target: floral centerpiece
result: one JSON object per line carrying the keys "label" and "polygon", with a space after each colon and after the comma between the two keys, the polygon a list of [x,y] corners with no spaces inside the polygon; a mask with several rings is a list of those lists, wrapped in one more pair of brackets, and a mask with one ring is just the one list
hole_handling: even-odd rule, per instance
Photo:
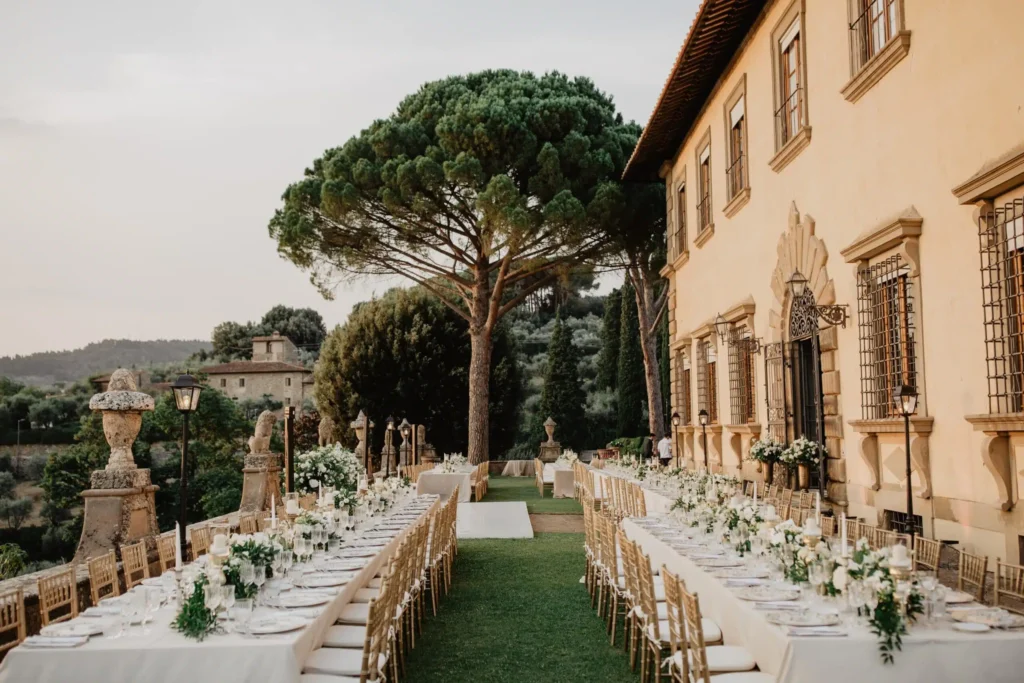
{"label": "floral centerpiece", "polygon": [[221,568],[227,584],[235,586],[236,598],[241,599],[254,597],[259,587],[254,583],[243,583],[240,570],[244,560],[254,566],[262,566],[269,575],[275,557],[291,546],[283,535],[270,535],[260,532],[252,535],[235,535],[230,539],[229,556]]}
{"label": "floral centerpiece", "polygon": [[858,540],[852,556],[840,558],[835,567],[831,581],[836,590],[850,598],[860,615],[867,616],[873,633],[878,637],[881,656],[885,663],[894,663],[894,651],[902,650],[902,636],[907,633],[907,623],[916,621],[916,617],[923,612],[923,596],[911,582],[897,582],[889,570],[893,552],[889,547],[873,551],[864,538]]}
{"label": "floral centerpiece", "polygon": [[796,439],[787,447],[782,450],[779,456],[779,460],[788,465],[800,465],[815,466],[819,464],[821,455],[825,452],[824,448],[819,444],[802,437]]}
{"label": "floral centerpiece", "polygon": [[185,569],[180,588],[180,605],[179,610],[171,626],[183,635],[198,641],[202,641],[219,628],[215,612],[206,606],[205,587],[211,583],[211,577],[194,565],[190,565]]}
{"label": "floral centerpiece", "polygon": [[758,533],[763,520],[757,507],[750,499],[741,498],[723,509],[723,521],[726,529],[725,533],[727,542],[734,546],[741,556],[751,550],[750,536]]}
{"label": "floral centerpiece", "polygon": [[453,454],[445,454],[442,463],[437,467],[441,472],[452,473],[458,472],[464,469],[468,463],[467,458],[460,453]]}
{"label": "floral centerpiece", "polygon": [[355,491],[363,469],[361,463],[353,452],[336,445],[319,447],[297,455],[295,459],[295,486],[298,491],[304,493],[315,493],[322,487],[332,487],[338,492]]}
{"label": "floral centerpiece", "polygon": [[564,449],[555,461],[555,465],[572,467],[579,459],[578,454],[574,451],[570,449]]}

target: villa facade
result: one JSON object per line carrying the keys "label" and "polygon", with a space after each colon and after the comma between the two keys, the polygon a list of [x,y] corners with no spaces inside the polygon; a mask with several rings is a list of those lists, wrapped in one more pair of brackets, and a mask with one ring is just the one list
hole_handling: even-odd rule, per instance
{"label": "villa facade", "polygon": [[[1008,0],[938,3],[928,0],[704,0],[626,172],[627,180],[664,178],[667,192],[669,313],[673,410],[682,418],[675,435],[681,456],[702,466],[705,456],[697,411],[708,410],[707,459],[713,468],[761,481],[756,464],[747,459],[751,440],[771,436],[785,443],[803,435],[827,447],[827,495],[836,510],[900,530],[912,521],[929,537],[960,542],[960,547],[1016,563],[1024,560],[1024,508],[1018,501],[1024,484],[1024,138],[1024,91],[1010,84],[1024,82],[1024,61],[1016,28],[1024,22],[1024,3]],[[910,422],[915,520],[906,519],[904,421],[896,411],[891,392],[900,385],[916,386],[920,401]]]}

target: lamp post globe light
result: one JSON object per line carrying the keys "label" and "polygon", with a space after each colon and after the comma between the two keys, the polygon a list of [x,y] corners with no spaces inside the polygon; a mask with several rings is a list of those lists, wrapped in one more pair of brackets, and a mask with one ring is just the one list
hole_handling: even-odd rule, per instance
{"label": "lamp post globe light", "polygon": [[388,416],[386,421],[387,437],[387,445],[386,452],[384,456],[385,461],[384,466],[385,472],[383,477],[388,478],[390,475],[390,468],[391,460],[394,454],[394,440],[395,422],[393,416]]}
{"label": "lamp post globe light", "polygon": [[707,410],[702,408],[698,414],[698,419],[702,429],[702,441],[704,456],[705,472],[709,471],[709,464],[707,446],[706,429],[709,419],[709,414]]}
{"label": "lamp post globe light", "polygon": [[808,279],[798,270],[793,273],[791,277],[786,283],[789,284],[794,300],[802,297],[808,283]]}
{"label": "lamp post globe light", "polygon": [[[410,439],[411,433],[411,425],[405,417],[399,425],[399,431],[402,438],[402,445],[406,452],[407,460],[411,459],[411,453],[412,447]],[[404,465],[410,465],[415,463],[405,462]]]}
{"label": "lamp post globe light", "polygon": [[911,539],[911,549],[913,546],[916,526],[914,522],[913,497],[911,482],[912,469],[909,422],[910,418],[916,411],[918,400],[918,393],[915,386],[910,385],[900,385],[893,390],[893,398],[896,412],[904,418],[905,446],[905,470],[907,493],[907,522]]}
{"label": "lamp post globe light", "polygon": [[172,389],[177,410],[183,414],[181,473],[179,483],[179,519],[180,533],[179,538],[181,558],[187,557],[187,544],[186,539],[187,517],[188,456],[189,420],[190,415],[197,410],[202,387],[189,373],[179,376],[172,385]]}
{"label": "lamp post globe light", "polygon": [[681,417],[678,412],[674,412],[671,417],[671,423],[673,427],[671,441],[672,439],[673,455],[676,461],[676,467],[681,467],[681,462],[679,456],[677,445],[677,430],[681,423]]}
{"label": "lamp post globe light", "polygon": [[714,322],[715,331],[719,340],[725,341],[728,328],[728,323],[724,317],[720,314],[718,314]]}

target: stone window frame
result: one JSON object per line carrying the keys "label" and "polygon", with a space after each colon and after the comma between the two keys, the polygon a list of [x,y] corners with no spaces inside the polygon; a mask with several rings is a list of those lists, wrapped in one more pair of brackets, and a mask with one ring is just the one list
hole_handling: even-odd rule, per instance
{"label": "stone window frame", "polygon": [[668,262],[666,266],[669,272],[676,270],[686,263],[689,257],[689,247],[687,230],[686,191],[686,169],[684,165],[680,170],[678,177],[666,177],[666,191],[667,219],[670,225],[670,229],[667,240],[667,246]]}
{"label": "stone window frame", "polygon": [[[713,185],[713,171],[711,127],[709,126],[695,147],[695,168],[697,191],[694,201],[695,201],[698,233],[694,238],[693,243],[697,248],[702,248],[714,234]],[[708,171],[705,188],[700,172],[705,152],[707,157]],[[701,224],[701,206],[706,201],[706,223]]]}
{"label": "stone window frame", "polygon": [[286,377],[285,380],[285,385],[286,387],[290,387],[292,383],[292,378],[290,377]]}
{"label": "stone window frame", "polygon": [[239,388],[244,388],[245,386],[245,378],[239,378],[238,383]]}
{"label": "stone window frame", "polygon": [[222,388],[226,388],[227,386],[227,379],[225,378],[221,378],[220,381],[220,387]]}
{"label": "stone window frame", "polygon": [[[997,489],[997,508],[1007,512],[1013,507],[1018,497],[1015,480],[1016,472],[1011,437],[1024,433],[1024,414],[1003,414],[983,413],[963,416],[974,429],[984,434],[980,449],[982,462],[992,477]],[[973,216],[975,229],[984,212],[991,211],[999,198],[1024,186],[1024,144],[1020,144],[992,162],[987,163],[971,177],[951,190],[961,205],[975,205],[976,209]]]}
{"label": "stone window frame", "polygon": [[[718,354],[717,349],[718,341],[713,318],[705,322],[690,334],[690,338],[696,344],[695,355],[695,366],[700,366],[700,346],[705,343],[715,350],[716,361],[714,383],[716,418],[721,417],[718,408],[718,400],[720,396],[718,384]],[[712,422],[709,414],[709,423],[704,430],[707,434],[708,454],[708,461],[712,471],[721,472],[723,468],[722,453],[722,438],[723,426],[720,419]],[[696,442],[700,439],[702,430],[695,412],[694,419],[694,453],[696,453]],[[697,383],[698,400],[694,406],[698,412],[702,408],[700,393],[700,381],[704,373],[698,372]]]}
{"label": "stone window frame", "polygon": [[[847,0],[849,24],[850,81],[841,89],[841,93],[848,102],[855,103],[910,53],[911,32],[905,28],[904,0]],[[895,14],[895,29],[885,45],[880,48],[865,61],[861,61],[859,51],[863,45],[863,30],[856,26],[868,10],[868,5],[875,2],[882,2],[891,5]]]}
{"label": "stone window frame", "polygon": [[[911,295],[918,305],[913,310],[915,333],[914,360],[919,398],[916,414],[910,418],[912,472],[917,472],[919,483],[914,496],[926,501],[932,497],[932,487],[929,456],[929,441],[934,419],[928,415],[926,376],[923,351],[924,330],[921,312],[923,303],[919,246],[924,220],[912,204],[897,214],[885,219],[862,233],[840,252],[846,262],[856,267],[857,271],[897,254],[909,269],[907,275]],[[860,455],[868,468],[871,479],[867,487],[874,491],[881,490],[881,464],[879,442],[879,434],[902,434],[905,428],[903,419],[899,415],[885,418],[848,420],[848,424],[860,437]]]}
{"label": "stone window frame", "polygon": [[[723,210],[726,217],[731,218],[748,202],[750,197],[749,150],[749,117],[746,82],[746,73],[740,76],[739,81],[723,104],[723,117],[726,143],[725,147],[726,191],[727,203]],[[734,128],[732,121],[732,114],[735,108],[742,103],[742,124],[740,128],[742,155],[743,159],[739,162],[742,179],[742,186],[739,190],[734,192],[734,185],[729,176],[730,169],[739,161],[733,157],[732,137]]]}
{"label": "stone window frame", "polygon": [[[775,154],[769,162],[770,169],[779,173],[810,143],[812,129],[810,123],[808,90],[806,44],[805,0],[793,0],[787,8],[773,29],[770,36],[770,47],[772,71],[773,99],[773,127],[775,131]],[[797,32],[799,41],[798,48],[800,89],[803,94],[800,104],[800,130],[791,136],[783,143],[779,134],[779,127],[776,115],[783,105],[782,99],[783,73],[781,41],[796,22],[800,23]]]}
{"label": "stone window frame", "polygon": [[[693,409],[694,402],[693,393],[695,389],[691,373],[690,394],[686,398],[690,408],[690,423],[682,422],[675,430],[677,437],[681,442],[680,457],[691,461],[695,461],[695,451],[694,434],[698,428],[696,418]],[[670,346],[670,370],[677,390],[673,397],[673,410],[680,410],[682,397],[677,378],[682,371],[679,359],[681,354],[685,354],[688,359],[693,359],[693,339],[687,336],[676,339]]]}

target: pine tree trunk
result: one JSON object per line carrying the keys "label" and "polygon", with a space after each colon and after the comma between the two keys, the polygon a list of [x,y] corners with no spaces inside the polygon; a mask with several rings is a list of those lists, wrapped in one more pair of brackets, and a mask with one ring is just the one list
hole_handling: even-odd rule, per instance
{"label": "pine tree trunk", "polygon": [[643,355],[647,393],[650,431],[659,441],[665,434],[665,425],[656,331],[652,330],[654,299],[653,285],[648,279],[631,272],[629,276],[633,282],[637,297],[640,339]]}
{"label": "pine tree trunk", "polygon": [[489,387],[493,325],[489,323],[490,285],[487,275],[477,276],[473,294],[472,321],[470,325],[471,355],[469,374],[468,457],[470,464],[477,464],[489,460]]}

